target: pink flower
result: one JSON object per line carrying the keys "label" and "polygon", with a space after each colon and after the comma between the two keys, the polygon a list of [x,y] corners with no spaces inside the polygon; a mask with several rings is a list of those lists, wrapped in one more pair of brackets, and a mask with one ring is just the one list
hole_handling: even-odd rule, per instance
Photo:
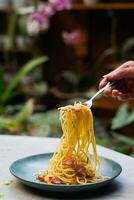
{"label": "pink flower", "polygon": [[71,9],[72,5],[71,7],[71,3],[70,0],[49,0],[50,4],[51,3],[55,10],[60,11],[64,10],[65,9]]}
{"label": "pink flower", "polygon": [[29,35],[34,36],[32,35],[37,35],[40,31],[48,29],[50,24],[50,17],[54,15],[56,11],[60,11],[64,9],[69,9],[71,8],[71,4],[69,0],[49,0],[49,2],[48,3],[40,4],[37,9],[37,10],[32,13],[28,18],[27,23],[27,30]]}
{"label": "pink flower", "polygon": [[40,12],[38,11],[37,11],[33,13],[28,17],[27,26],[27,30],[29,34],[29,35],[34,36],[32,35],[37,35],[40,31],[45,30],[47,30],[49,27],[49,18]]}
{"label": "pink flower", "polygon": [[69,33],[64,31],[63,33],[62,31],[62,37],[64,41],[67,45],[75,45],[80,43],[81,39],[81,32],[79,30],[75,30],[75,31]]}
{"label": "pink flower", "polygon": [[40,4],[37,10],[38,10],[38,12],[42,13],[44,15],[49,17],[54,15],[55,13],[55,12],[51,4],[50,3],[46,3],[44,4]]}

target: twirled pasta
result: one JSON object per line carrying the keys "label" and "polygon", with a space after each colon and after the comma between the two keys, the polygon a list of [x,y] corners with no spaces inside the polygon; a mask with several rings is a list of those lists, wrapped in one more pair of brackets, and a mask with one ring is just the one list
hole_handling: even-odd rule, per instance
{"label": "twirled pasta", "polygon": [[[99,165],[99,158],[97,154],[96,146],[96,142],[94,134],[93,123],[93,119],[91,110],[86,106],[80,103],[75,103],[73,106],[71,105],[59,108],[60,112],[60,116],[61,126],[63,131],[63,135],[56,153],[55,153],[50,161],[49,167],[46,171],[42,171],[42,172],[38,174],[37,178],[42,181],[51,184],[80,184],[91,183],[96,182],[101,180],[103,178],[97,173],[97,169]],[[89,146],[91,143],[93,151],[93,155],[91,158],[89,151]]]}

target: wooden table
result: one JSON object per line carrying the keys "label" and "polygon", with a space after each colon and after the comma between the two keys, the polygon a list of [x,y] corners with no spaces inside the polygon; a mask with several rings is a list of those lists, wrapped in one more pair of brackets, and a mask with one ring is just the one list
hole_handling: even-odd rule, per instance
{"label": "wooden table", "polygon": [[[36,137],[18,136],[0,136],[0,191],[4,192],[4,197],[0,199],[1,200],[39,200],[68,199],[68,200],[75,199],[82,199],[86,200],[90,199],[95,200],[95,199],[104,200],[134,200],[134,159],[125,155],[121,154],[109,149],[99,146],[98,147],[98,151],[100,155],[114,160],[118,162],[122,166],[123,170],[121,174],[113,183],[106,186],[100,189],[93,191],[87,191],[83,193],[59,194],[44,192],[38,191],[34,189],[30,189],[29,187],[25,186],[10,174],[9,169],[10,164],[15,160],[29,155],[47,152],[55,151],[58,143],[59,139],[53,138],[40,138]],[[3,182],[5,180],[11,180],[13,181],[11,185],[4,185]]]}

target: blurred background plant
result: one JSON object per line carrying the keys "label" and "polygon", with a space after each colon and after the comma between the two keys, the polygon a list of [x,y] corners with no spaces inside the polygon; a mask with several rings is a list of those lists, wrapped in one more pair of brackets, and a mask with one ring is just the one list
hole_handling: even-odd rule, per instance
{"label": "blurred background plant", "polygon": [[[129,11],[99,10],[96,2],[96,11],[88,12],[90,5],[87,1],[79,1],[59,0],[44,0],[40,1],[36,0],[19,0],[5,1],[3,0],[4,4],[0,4],[1,31],[0,36],[0,134],[13,134],[22,135],[59,137],[62,135],[57,108],[62,105],[72,104],[76,101],[83,101],[91,97],[96,91],[102,75],[114,69],[127,60],[133,59],[134,55],[134,45],[133,28],[132,26],[134,15]],[[134,125],[134,103],[123,104],[114,99],[100,96],[95,100],[92,108],[94,116],[94,124],[97,143],[124,153],[134,156],[134,135],[133,131]],[[124,22],[127,21],[126,27],[129,27],[124,30]]]}
{"label": "blurred background plant", "polygon": [[[24,91],[19,88],[18,89],[18,85],[24,81],[24,78],[26,78],[26,75],[35,68],[48,60],[49,59],[45,56],[42,56],[38,58],[35,58],[31,60],[23,66],[21,67],[20,71],[16,73],[13,77],[10,77],[10,79],[8,83],[5,83],[5,75],[4,70],[0,70],[0,128],[10,130],[8,131],[14,132],[19,131],[19,127],[24,125],[26,123],[27,119],[33,112],[33,105],[34,107],[33,101],[29,100],[26,104],[27,105],[22,106],[14,105],[12,104],[17,96],[22,95]],[[17,107],[19,108],[19,111],[16,115],[16,111]],[[26,87],[27,87],[28,90],[28,84]],[[39,93],[36,90],[37,94]],[[8,77],[9,79],[9,74]],[[24,86],[23,89],[25,88]],[[15,112],[15,116],[14,114]]]}

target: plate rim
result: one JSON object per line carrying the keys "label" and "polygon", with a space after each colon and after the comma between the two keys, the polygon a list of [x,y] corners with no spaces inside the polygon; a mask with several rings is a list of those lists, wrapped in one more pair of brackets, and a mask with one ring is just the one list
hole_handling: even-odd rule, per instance
{"label": "plate rim", "polygon": [[24,183],[25,182],[27,182],[31,184],[37,184],[41,186],[52,187],[62,187],[60,188],[64,187],[68,188],[73,186],[73,188],[76,187],[83,187],[87,186],[96,185],[109,182],[113,180],[120,175],[122,171],[122,167],[121,166],[118,162],[113,160],[114,159],[105,158],[107,157],[99,156],[99,157],[105,160],[107,160],[116,164],[117,166],[118,164],[119,169],[118,173],[114,176],[112,178],[101,181],[94,183],[78,184],[67,185],[65,184],[49,184],[41,182],[36,182],[29,180],[24,179],[18,176],[14,173],[12,169],[13,165],[15,165],[15,163],[20,162],[22,160],[27,159],[33,157],[47,155],[52,155],[56,152],[47,152],[45,153],[35,154],[23,157],[16,160],[10,164],[9,169],[10,173],[15,177]]}

